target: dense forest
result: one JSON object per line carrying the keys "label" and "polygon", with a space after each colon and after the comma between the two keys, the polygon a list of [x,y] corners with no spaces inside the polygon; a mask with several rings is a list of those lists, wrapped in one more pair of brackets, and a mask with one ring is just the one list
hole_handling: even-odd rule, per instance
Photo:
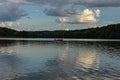
{"label": "dense forest", "polygon": [[27,38],[80,38],[95,39],[120,39],[120,24],[111,24],[111,25],[100,27],[95,28],[91,28],[79,30],[73,30],[67,31],[63,30],[49,31],[17,31],[12,29],[6,28],[4,28],[0,27],[0,37],[4,37],[8,38],[10,37],[14,38],[12,37]]}

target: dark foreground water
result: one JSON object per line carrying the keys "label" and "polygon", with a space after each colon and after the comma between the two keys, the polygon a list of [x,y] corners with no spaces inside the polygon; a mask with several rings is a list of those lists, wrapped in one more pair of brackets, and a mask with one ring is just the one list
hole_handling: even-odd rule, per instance
{"label": "dark foreground water", "polygon": [[57,42],[46,40],[48,41],[42,40],[44,41],[34,40],[11,40],[13,39],[7,40],[2,40],[4,39],[0,40],[0,80],[120,80],[120,42],[118,41],[95,41],[89,40],[85,41],[79,40],[81,41],[69,41]]}

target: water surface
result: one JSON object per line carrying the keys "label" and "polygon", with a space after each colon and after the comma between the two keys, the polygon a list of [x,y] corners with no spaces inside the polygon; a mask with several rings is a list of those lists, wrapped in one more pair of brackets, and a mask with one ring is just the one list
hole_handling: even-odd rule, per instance
{"label": "water surface", "polygon": [[38,40],[30,39],[1,39],[0,42],[0,80],[120,80],[120,42],[118,41],[109,41],[105,40],[100,41],[96,40],[92,41],[93,40],[80,40],[76,41],[72,40],[66,40],[62,42],[55,42],[51,39],[52,40],[42,40],[36,39]]}

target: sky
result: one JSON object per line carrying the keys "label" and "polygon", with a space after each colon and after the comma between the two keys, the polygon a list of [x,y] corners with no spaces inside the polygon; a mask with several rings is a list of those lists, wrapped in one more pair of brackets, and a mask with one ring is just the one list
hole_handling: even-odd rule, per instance
{"label": "sky", "polygon": [[96,27],[104,26],[104,25],[120,23],[120,0],[80,0],[0,0],[0,26],[3,27],[7,27],[18,30],[36,31],[49,30],[69,30],[80,29]]}

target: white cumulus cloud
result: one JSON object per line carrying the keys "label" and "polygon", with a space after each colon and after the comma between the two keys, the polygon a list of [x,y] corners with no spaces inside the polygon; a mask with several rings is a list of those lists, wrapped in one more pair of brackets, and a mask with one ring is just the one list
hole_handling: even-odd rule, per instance
{"label": "white cumulus cloud", "polygon": [[76,9],[67,9],[65,8],[69,5],[81,5],[87,7],[115,7],[120,7],[120,0],[106,0],[108,1],[104,0],[0,0],[0,22],[4,22],[15,21],[22,18],[23,17],[27,15],[27,12],[24,10],[20,8],[20,6],[25,4],[26,5],[40,6],[44,7],[45,6],[49,6],[49,9],[45,9],[44,13],[49,16],[56,16],[61,18],[58,18],[58,21],[62,22],[62,19],[64,23],[64,21],[71,22],[83,23],[84,22],[86,23],[91,22],[95,22],[97,21],[95,17],[99,17],[100,15],[100,10],[90,11],[89,9],[88,11],[86,10],[82,12],[80,10]]}
{"label": "white cumulus cloud", "polygon": [[0,27],[9,27],[13,26],[13,22],[0,22]]}
{"label": "white cumulus cloud", "polygon": [[95,10],[94,11],[97,17],[99,17],[101,12],[100,11],[99,9]]}
{"label": "white cumulus cloud", "polygon": [[72,15],[69,17],[60,17],[55,21],[59,22],[68,23],[74,24],[78,24],[91,23],[96,23],[97,21],[98,20],[94,17],[97,15],[94,11],[89,9],[86,9],[82,12],[79,11],[79,14]]}

